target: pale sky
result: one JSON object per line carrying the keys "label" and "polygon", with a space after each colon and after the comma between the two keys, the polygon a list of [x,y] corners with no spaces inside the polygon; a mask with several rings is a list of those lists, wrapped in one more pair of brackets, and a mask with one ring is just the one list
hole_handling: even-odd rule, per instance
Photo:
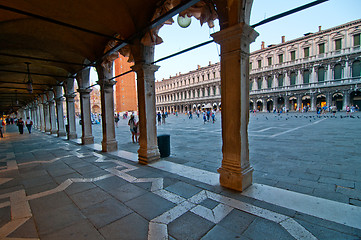
{"label": "pale sky", "polygon": [[[265,45],[276,44],[281,43],[281,36],[285,35],[286,41],[301,37],[306,33],[311,32],[318,32],[318,25],[325,29],[340,25],[361,18],[361,0],[330,0],[316,6],[266,24],[254,29],[260,34],[254,43],[251,44],[251,52],[260,49],[261,41],[265,41]],[[210,29],[206,23],[201,27],[199,21],[192,17],[192,24],[187,28],[181,28],[176,21],[176,17],[174,17],[175,23],[172,25],[164,25],[161,29],[159,33],[164,42],[156,46],[155,53],[155,60],[156,60],[192,46],[212,39],[210,34],[219,30],[218,22],[216,22],[216,28]],[[156,80],[168,79],[171,76],[175,76],[178,72],[185,73],[196,69],[197,65],[206,66],[211,62],[214,63],[219,62],[219,47],[215,42],[195,50],[191,51],[158,63],[160,68],[156,73]],[[251,15],[251,25],[267,18],[313,1],[314,0],[254,0]]]}

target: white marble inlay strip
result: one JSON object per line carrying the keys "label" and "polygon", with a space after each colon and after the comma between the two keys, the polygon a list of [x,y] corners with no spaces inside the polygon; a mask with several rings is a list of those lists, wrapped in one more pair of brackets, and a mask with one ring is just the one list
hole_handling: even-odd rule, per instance
{"label": "white marble inlay strip", "polygon": [[252,214],[274,222],[279,223],[287,219],[288,217],[259,207],[246,203],[227,197],[214,193],[207,191],[207,195],[208,195],[210,199],[217,201],[234,208],[242,211],[247,212]]}
{"label": "white marble inlay strip", "polygon": [[[0,203],[0,208],[2,208],[10,206],[10,201],[5,201],[7,202]],[[1,198],[0,197],[0,199],[1,199]]]}
{"label": "white marble inlay strip", "polygon": [[26,195],[25,190],[17,190],[19,191],[12,192],[10,195],[11,212],[11,216],[12,220],[14,220],[24,218],[30,218],[32,215],[31,211]]}
{"label": "white marble inlay strip", "polygon": [[191,213],[192,212],[212,222],[217,224],[218,223],[231,212],[234,208],[230,207],[220,203],[212,210],[203,206],[199,205],[198,204],[195,208],[191,209]]}
{"label": "white marble inlay strip", "polygon": [[18,168],[17,162],[15,160],[11,160],[7,162],[7,168],[8,172],[10,170],[17,170]]}
{"label": "white marble inlay strip", "polygon": [[200,203],[206,199],[208,198],[207,193],[205,190],[203,190],[197,194],[193,196],[189,199],[187,200],[195,204],[199,204]]}
{"label": "white marble inlay strip", "polygon": [[152,167],[172,173],[188,178],[201,182],[211,185],[219,185],[219,174],[187,166],[171,162],[165,161],[159,161],[148,164],[148,165]]}
{"label": "white marble inlay strip", "polygon": [[152,192],[157,191],[161,189],[163,189],[163,178],[139,178],[134,181],[136,183],[152,182],[151,183],[151,190]]}
{"label": "white marble inlay strip", "polygon": [[78,182],[93,182],[103,180],[110,177],[115,176],[112,174],[105,174],[107,175],[98,176],[100,177],[90,178],[71,178],[67,180],[70,180],[75,183]]}
{"label": "white marble inlay strip", "polygon": [[292,218],[288,218],[287,220],[281,222],[280,225],[290,233],[293,237],[297,239],[308,240],[317,240],[317,238],[308,231],[302,226],[293,219]]}
{"label": "white marble inlay strip", "polygon": [[194,207],[195,207],[195,204],[192,203],[187,201],[185,201],[171,209],[159,216],[151,220],[151,222],[161,223],[166,224],[168,224],[184,214],[185,213]]}
{"label": "white marble inlay strip", "polygon": [[0,178],[0,185],[1,185],[9,181],[13,180],[13,178]]}
{"label": "white marble inlay strip", "polygon": [[160,190],[152,192],[163,198],[176,204],[178,204],[186,200],[186,199],[178,195],[168,191],[164,189],[162,189]]}
{"label": "white marble inlay strip", "polygon": [[72,184],[72,180],[68,179],[66,180],[55,188],[47,191],[42,192],[27,196],[27,200],[31,200],[39,198],[52,194],[63,191]]}
{"label": "white marble inlay strip", "polygon": [[308,124],[301,126],[291,129],[284,131],[270,136],[268,137],[273,138],[277,136],[285,134],[290,132],[295,131],[301,128],[316,124],[321,123],[319,122],[323,121],[327,119],[321,119],[321,120],[313,122],[313,123]]}
{"label": "white marble inlay strip", "polygon": [[165,224],[151,222],[149,223],[148,232],[148,240],[168,240],[168,234],[167,225]]}
{"label": "white marble inlay strip", "polygon": [[129,182],[132,182],[136,180],[137,178],[134,177],[128,174],[118,170],[114,168],[110,168],[105,170],[125,180]]}
{"label": "white marble inlay strip", "polygon": [[[30,219],[31,218],[22,218],[20,219],[12,220],[0,228],[0,239],[12,239],[10,238],[5,238],[14,231],[20,226],[24,224],[24,223]],[[21,239],[23,239],[22,237]]]}
{"label": "white marble inlay strip", "polygon": [[61,159],[62,158],[71,156],[73,155],[66,155],[68,156],[58,157],[52,160],[46,161],[35,161],[23,163],[19,163],[18,166],[22,166],[32,164],[40,164],[53,163]]}
{"label": "white marble inlay strip", "polygon": [[249,197],[263,201],[310,215],[316,217],[351,227],[361,229],[361,208],[356,206],[351,205],[320,198],[315,197],[308,195],[290,191],[269,186],[260,184],[254,184],[241,194]]}

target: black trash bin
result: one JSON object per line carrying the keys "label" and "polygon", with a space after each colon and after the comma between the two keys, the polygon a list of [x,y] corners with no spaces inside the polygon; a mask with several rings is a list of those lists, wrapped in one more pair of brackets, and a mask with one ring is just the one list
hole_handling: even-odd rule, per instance
{"label": "black trash bin", "polygon": [[69,125],[67,124],[65,125],[66,131],[68,134],[69,132]]}
{"label": "black trash bin", "polygon": [[157,136],[158,146],[160,154],[161,159],[162,158],[170,156],[170,135],[164,134],[165,135],[161,135]]}

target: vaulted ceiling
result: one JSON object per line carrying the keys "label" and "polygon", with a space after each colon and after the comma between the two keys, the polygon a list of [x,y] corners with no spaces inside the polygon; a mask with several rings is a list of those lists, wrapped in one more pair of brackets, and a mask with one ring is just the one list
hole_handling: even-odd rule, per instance
{"label": "vaulted ceiling", "polygon": [[[138,33],[142,34],[144,29],[151,28],[150,24],[153,19],[155,10],[166,1],[162,0],[75,0],[50,1],[46,0],[3,0],[0,4],[0,114],[7,113],[11,110],[16,111],[21,105],[25,105],[33,100],[40,94],[63,81],[69,76],[73,76],[83,68],[86,59],[92,62],[101,60],[104,55],[105,47],[111,39],[126,40]],[[26,76],[27,68],[26,62],[30,63],[29,68],[33,84],[33,90],[30,94],[26,84],[28,80]],[[179,5],[193,4],[199,1],[182,0]],[[158,23],[163,22],[168,19],[160,19]],[[172,13],[174,15],[180,11]]]}

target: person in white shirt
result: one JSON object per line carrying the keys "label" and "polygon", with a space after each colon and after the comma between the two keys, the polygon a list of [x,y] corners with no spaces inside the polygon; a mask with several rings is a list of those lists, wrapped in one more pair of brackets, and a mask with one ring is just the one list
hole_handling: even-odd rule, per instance
{"label": "person in white shirt", "polygon": [[28,130],[29,134],[31,134],[31,130],[33,123],[28,116],[27,119],[25,122],[25,124]]}

